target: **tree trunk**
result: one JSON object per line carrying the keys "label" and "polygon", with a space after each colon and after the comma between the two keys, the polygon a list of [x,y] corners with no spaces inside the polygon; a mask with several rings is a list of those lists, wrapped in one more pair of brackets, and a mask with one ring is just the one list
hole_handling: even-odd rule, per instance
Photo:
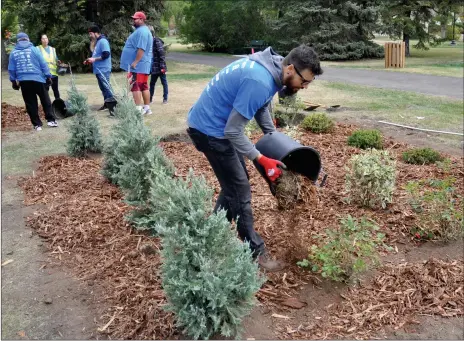
{"label": "tree trunk", "polygon": [[3,70],[7,70],[8,68],[8,56],[6,51],[5,42],[2,38],[1,43],[1,54],[2,62],[1,69]]}
{"label": "tree trunk", "polygon": [[409,42],[410,38],[409,40],[409,34],[407,34],[403,33],[403,42],[405,42],[405,55],[406,57],[410,57],[410,53]]}
{"label": "tree trunk", "polygon": [[447,32],[447,25],[445,24],[441,24],[441,38],[444,39],[446,38]]}

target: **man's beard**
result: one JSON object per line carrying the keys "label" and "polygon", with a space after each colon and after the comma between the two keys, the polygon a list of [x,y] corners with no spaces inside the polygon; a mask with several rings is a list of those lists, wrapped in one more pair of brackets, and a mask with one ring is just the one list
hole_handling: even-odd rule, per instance
{"label": "man's beard", "polygon": [[293,88],[288,86],[286,86],[281,90],[280,94],[281,92],[282,97],[288,97],[292,96],[297,93],[298,89]]}

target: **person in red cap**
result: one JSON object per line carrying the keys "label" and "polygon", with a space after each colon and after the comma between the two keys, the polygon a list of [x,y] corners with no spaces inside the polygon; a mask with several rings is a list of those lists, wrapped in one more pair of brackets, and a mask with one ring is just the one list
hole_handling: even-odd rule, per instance
{"label": "person in red cap", "polygon": [[142,113],[147,115],[152,114],[149,106],[150,100],[150,95],[148,83],[148,78],[151,72],[152,52],[152,48],[153,42],[151,33],[149,29],[145,24],[146,16],[143,12],[136,12],[132,17],[135,30],[128,38],[123,49],[120,61],[120,68],[128,72],[131,79],[131,90],[133,94],[134,101],[137,107]]}

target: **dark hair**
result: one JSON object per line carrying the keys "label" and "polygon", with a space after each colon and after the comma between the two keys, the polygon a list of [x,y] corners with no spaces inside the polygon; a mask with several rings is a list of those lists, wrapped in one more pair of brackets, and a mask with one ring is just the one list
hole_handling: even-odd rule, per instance
{"label": "dark hair", "polygon": [[100,33],[101,32],[99,27],[96,25],[92,25],[88,30],[88,32],[96,33]]}
{"label": "dark hair", "polygon": [[291,50],[289,54],[284,58],[283,63],[286,66],[291,64],[295,66],[299,70],[303,70],[307,69],[311,71],[315,76],[320,75],[323,73],[320,63],[319,57],[313,48],[303,44]]}

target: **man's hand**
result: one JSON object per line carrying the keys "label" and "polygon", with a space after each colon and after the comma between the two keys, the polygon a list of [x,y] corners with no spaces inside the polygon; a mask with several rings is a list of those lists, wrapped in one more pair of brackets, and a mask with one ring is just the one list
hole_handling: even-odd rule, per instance
{"label": "man's hand", "polygon": [[281,162],[277,160],[265,157],[264,155],[259,155],[257,159],[257,161],[265,170],[266,176],[273,182],[275,182],[279,177],[282,173],[282,172],[281,168],[286,169],[285,165]]}
{"label": "man's hand", "polygon": [[161,70],[162,75],[163,74],[167,73],[166,72],[166,71],[163,67]]}
{"label": "man's hand", "polygon": [[135,69],[138,63],[139,62],[135,61],[131,64],[131,68]]}
{"label": "man's hand", "polygon": [[17,81],[12,81],[12,88],[15,90],[20,90],[20,86]]}

